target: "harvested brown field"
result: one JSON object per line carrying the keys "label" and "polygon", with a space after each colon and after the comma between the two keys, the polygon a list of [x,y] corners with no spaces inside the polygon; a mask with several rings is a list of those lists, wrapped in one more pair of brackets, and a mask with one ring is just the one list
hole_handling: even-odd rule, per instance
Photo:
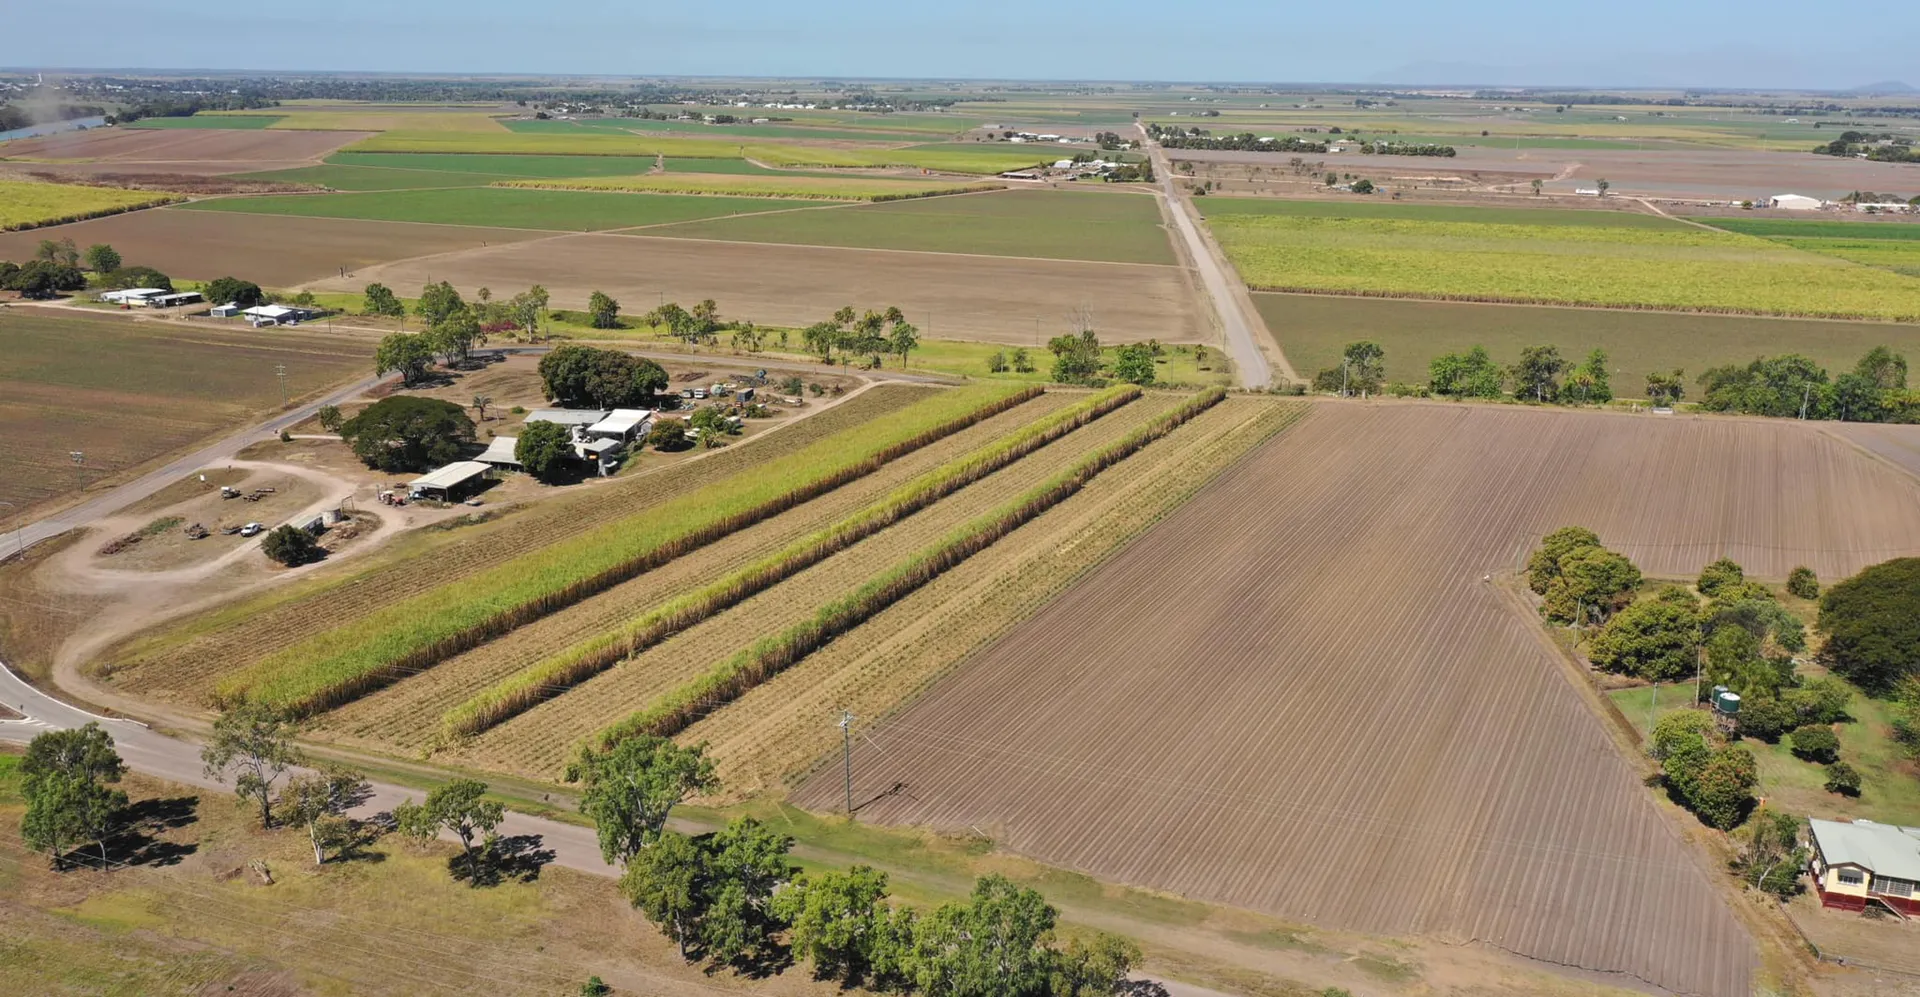
{"label": "harvested brown field", "polygon": [[76,164],[82,162],[106,172],[146,172],[184,174],[217,174],[285,169],[315,164],[335,150],[371,135],[366,132],[194,129],[115,129],[107,128],[28,138],[0,144],[0,159]]}
{"label": "harvested brown field", "polygon": [[1826,423],[1821,428],[1920,478],[1920,426],[1903,425],[1852,423]]}
{"label": "harvested brown field", "polygon": [[1088,308],[1104,342],[1135,342],[1154,338],[1166,343],[1205,341],[1211,336],[1182,269],[1173,266],[1028,259],[950,254],[718,242],[613,234],[583,234],[518,245],[493,246],[428,261],[406,260],[363,270],[349,279],[323,278],[309,285],[317,291],[359,291],[367,281],[380,281],[404,296],[416,295],[429,278],[450,281],[460,288],[543,285],[559,308],[583,308],[591,291],[601,290],[624,302],[716,299],[725,315],[778,326],[803,327],[844,306],[900,305],[926,336],[1036,346],[1065,326],[1076,307]]}
{"label": "harvested brown field", "polygon": [[[102,242],[114,246],[129,263],[152,266],[176,278],[211,280],[232,274],[268,287],[284,287],[338,274],[343,267],[350,274],[380,262],[455,252],[481,246],[535,238],[539,233],[522,230],[156,209],[25,232],[0,234],[0,259],[30,259],[41,239],[72,238],[80,247]],[[369,279],[363,275],[342,283],[358,293]]]}
{"label": "harvested brown field", "polygon": [[[864,819],[987,831],[1008,848],[1097,876],[1355,930],[1478,941],[1542,960],[1636,977],[1673,991],[1745,996],[1755,971],[1755,946],[1724,904],[1711,860],[1689,848],[1573,683],[1537,623],[1481,575],[1516,567],[1538,535],[1566,523],[1585,523],[1652,574],[1686,575],[1723,553],[1770,579],[1803,562],[1834,578],[1889,556],[1920,551],[1920,485],[1828,436],[1794,423],[1578,413],[1484,406],[1322,404],[1127,549],[971,661],[914,707],[874,726],[856,756],[855,793]],[[841,806],[837,771],[807,782],[797,799],[822,811]]]}
{"label": "harvested brown field", "polygon": [[[136,321],[123,316],[31,307],[11,307],[0,316],[0,466],[0,500],[14,505],[0,510],[0,521],[30,513],[36,503],[60,500],[198,442],[243,427],[281,406],[283,389],[274,374],[277,365],[287,369],[286,390],[296,399],[362,375],[370,364],[371,348],[364,340],[293,329],[268,338],[247,329]],[[69,455],[76,450],[85,456],[78,464]]]}
{"label": "harvested brown field", "polygon": [[600,524],[697,489],[712,479],[799,449],[836,432],[882,416],[936,389],[883,383],[828,410],[700,458],[669,465],[481,525],[452,532],[421,534],[349,572],[317,575],[311,582],[283,587],[260,599],[241,602],[208,615],[192,618],[142,640],[107,659],[115,683],[148,696],[198,704],[219,677],[348,619],[434,584],[476,572]]}

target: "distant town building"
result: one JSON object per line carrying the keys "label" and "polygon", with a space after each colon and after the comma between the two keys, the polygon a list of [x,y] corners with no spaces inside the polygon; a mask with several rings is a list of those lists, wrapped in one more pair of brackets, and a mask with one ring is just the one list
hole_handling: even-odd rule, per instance
{"label": "distant town building", "polygon": [[1784,210],[1818,210],[1825,206],[1825,202],[1816,198],[1791,193],[1776,195],[1769,199],[1768,207]]}

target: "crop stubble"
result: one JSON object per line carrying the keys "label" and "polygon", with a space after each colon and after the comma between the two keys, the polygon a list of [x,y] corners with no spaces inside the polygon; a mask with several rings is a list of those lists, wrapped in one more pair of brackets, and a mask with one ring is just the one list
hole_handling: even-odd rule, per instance
{"label": "crop stubble", "polygon": [[[508,771],[536,778],[556,778],[584,738],[651,703],[654,699],[763,637],[810,617],[820,606],[844,594],[987,509],[1033,487],[1096,448],[1112,442],[1180,402],[1179,396],[1151,395],[1107,415],[837,555],[681,633],[552,700],[535,707],[444,753],[451,763]],[[949,457],[960,456],[969,448],[951,449]]]}
{"label": "crop stubble", "polygon": [[[1324,405],[904,713],[869,732],[875,749],[856,753],[856,799],[874,798],[863,819],[991,829],[1010,848],[1104,877],[1365,931],[1472,938],[1543,960],[1636,975],[1673,990],[1745,995],[1754,949],[1690,853],[1541,644],[1537,623],[1514,613],[1481,574],[1515,566],[1542,531],[1583,522],[1654,574],[1687,575],[1723,552],[1770,579],[1803,562],[1830,578],[1920,546],[1920,490],[1906,477],[1807,427],[1741,420],[1678,420],[1481,407]],[[840,806],[838,777],[812,779],[797,799],[821,810]]]}
{"label": "crop stubble", "polygon": [[[124,686],[148,695],[198,702],[221,675],[359,615],[374,611],[417,590],[477,572],[596,526],[699,489],[709,481],[794,452],[835,433],[889,413],[937,389],[885,383],[824,412],[701,459],[557,501],[519,516],[446,536],[427,557],[417,550],[349,574],[318,579],[311,586],[235,607],[218,626],[199,633],[162,634],[151,646],[134,645],[122,654],[114,675]],[[175,630],[205,625],[190,619]]]}

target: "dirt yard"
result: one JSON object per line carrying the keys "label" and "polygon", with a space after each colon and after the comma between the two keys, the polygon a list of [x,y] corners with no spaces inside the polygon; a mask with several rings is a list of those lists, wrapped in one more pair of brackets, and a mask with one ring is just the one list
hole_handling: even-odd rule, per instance
{"label": "dirt yard", "polygon": [[[114,246],[129,263],[152,266],[173,277],[208,280],[231,274],[270,287],[284,287],[355,271],[386,261],[417,258],[532,238],[538,233],[521,230],[154,209],[31,231],[0,234],[0,259],[30,260],[41,239],[72,238],[80,247],[103,242]],[[358,294],[371,279],[363,273],[340,284]]]}
{"label": "dirt yard", "polygon": [[[369,136],[369,132],[195,129],[121,129],[103,128],[13,141],[0,145],[0,159],[47,161],[85,161],[86,167],[102,172],[143,172],[208,175],[285,169],[316,164],[333,151]],[[82,164],[63,162],[73,168]]]}
{"label": "dirt yard", "polygon": [[1075,308],[1088,308],[1104,341],[1130,342],[1156,338],[1165,343],[1210,341],[1211,334],[1182,269],[1169,266],[1052,261],[908,252],[732,243],[608,234],[562,236],[364,268],[349,278],[325,277],[308,285],[318,291],[357,291],[370,281],[382,281],[401,295],[416,295],[427,280],[449,280],[465,292],[483,285],[499,289],[538,283],[550,290],[555,308],[583,308],[591,291],[604,290],[633,311],[644,311],[663,298],[687,303],[713,297],[725,315],[796,328],[821,320],[845,304],[858,308],[897,305],[913,317],[923,336],[1036,346],[1067,329]]}
{"label": "dirt yard", "polygon": [[[1549,962],[1601,967],[1678,991],[1745,997],[1756,962],[1753,942],[1722,902],[1710,859],[1684,844],[1525,609],[1482,576],[1515,569],[1540,534],[1567,523],[1586,524],[1652,574],[1686,575],[1723,553],[1776,580],[1800,562],[1834,578],[1886,557],[1920,552],[1920,484],[1825,435],[1791,423],[1615,415],[1469,406],[1324,404],[909,709],[870,730],[871,750],[856,751],[854,792],[864,819],[984,830],[1012,849],[1097,876],[1356,930],[1473,939]],[[824,811],[841,805],[838,770],[808,782],[796,800]]]}

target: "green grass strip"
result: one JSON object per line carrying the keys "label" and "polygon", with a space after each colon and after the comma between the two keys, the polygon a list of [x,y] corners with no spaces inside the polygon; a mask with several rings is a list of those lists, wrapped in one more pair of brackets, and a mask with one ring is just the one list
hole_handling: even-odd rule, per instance
{"label": "green grass strip", "polygon": [[301,715],[330,709],[608,589],[731,533],[801,504],[874,471],[894,459],[1038,396],[1041,389],[979,385],[945,391],[882,420],[835,434],[794,453],[715,482],[693,492],[412,597],[293,645],[225,678],[215,689],[216,700],[255,699]]}
{"label": "green grass strip", "polygon": [[619,629],[590,637],[499,681],[443,715],[443,732],[448,739],[474,735],[506,720],[787,579],[1138,398],[1142,391],[1131,384],[1109,389],[1005,435],[957,459],[923,473],[881,499],[759,561],[734,572],[698,590],[662,604]]}
{"label": "green grass strip", "polygon": [[643,735],[671,736],[687,729],[701,718],[736,699],[972,556],[1081,490],[1094,477],[1223,400],[1226,392],[1218,387],[1199,394],[1112,444],[1092,453],[1059,475],[959,528],[841,598],[821,608],[814,617],[760,641],[665,694],[644,709],[601,731],[596,737],[608,748],[627,738]]}

